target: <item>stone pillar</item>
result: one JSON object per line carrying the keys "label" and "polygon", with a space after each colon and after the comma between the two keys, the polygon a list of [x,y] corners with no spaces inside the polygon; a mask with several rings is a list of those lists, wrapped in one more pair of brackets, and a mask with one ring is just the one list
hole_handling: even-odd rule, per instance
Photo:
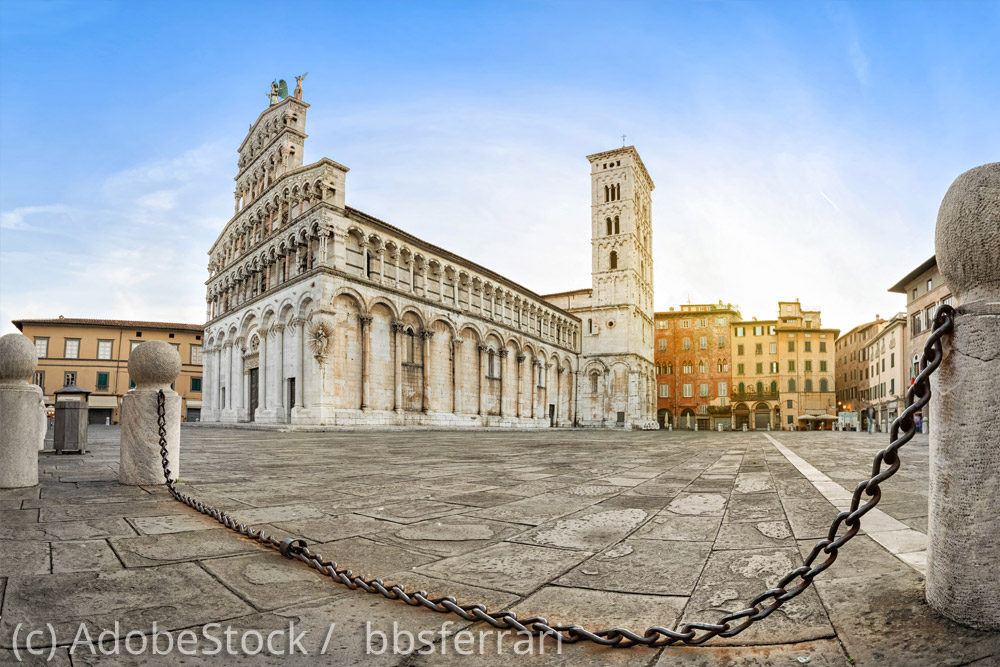
{"label": "stone pillar", "polygon": [[1000,560],[1000,514],[997,510],[996,494],[1000,471],[1000,401],[996,400],[1000,391],[1000,162],[978,167],[959,176],[946,193],[939,211],[935,239],[937,265],[958,304],[953,333],[943,339],[944,359],[931,381],[930,415],[936,426],[930,437],[930,478],[926,598],[933,608],[955,621],[984,630],[1000,631],[1000,571],[995,566]]}
{"label": "stone pillar", "polygon": [[285,421],[286,415],[284,408],[284,338],[284,325],[278,324],[271,327],[277,342],[277,352],[275,362],[275,376],[274,380],[275,386],[275,421],[280,423]]}
{"label": "stone pillar", "polygon": [[164,483],[159,440],[157,395],[161,389],[165,395],[165,418],[167,451],[169,467],[174,479],[180,477],[179,460],[181,397],[169,387],[181,371],[181,361],[176,349],[162,341],[148,341],[138,346],[131,352],[128,364],[129,375],[136,385],[122,397],[119,482],[128,485],[151,485]]}
{"label": "stone pillar", "polygon": [[539,362],[533,358],[531,365],[531,377],[529,382],[530,390],[530,414],[529,416],[532,420],[536,418],[535,388],[537,384],[536,368],[539,366]]}
{"label": "stone pillar", "polygon": [[523,363],[526,358],[524,354],[519,353],[516,357],[517,365],[517,384],[516,399],[517,403],[516,408],[516,417],[519,418],[522,416],[521,411],[521,407],[523,392]]}
{"label": "stone pillar", "polygon": [[451,342],[452,370],[452,397],[453,401],[452,410],[453,414],[459,414],[458,366],[460,351],[460,346],[463,339],[453,337]]}
{"label": "stone pillar", "polygon": [[399,321],[394,321],[391,325],[394,368],[394,378],[393,407],[394,411],[400,411],[402,408],[402,366],[400,344],[401,346],[400,333],[403,328],[403,323]]}
{"label": "stone pillar", "polygon": [[433,331],[425,329],[420,332],[420,336],[422,340],[423,389],[422,394],[422,411],[426,413],[430,410],[430,341],[434,333]]}
{"label": "stone pillar", "polygon": [[245,408],[246,404],[244,394],[245,394],[243,360],[243,350],[245,346],[245,337],[238,337],[235,343],[233,352],[235,360],[234,377],[234,407],[237,413],[237,421],[241,412]]}
{"label": "stone pillar", "polygon": [[26,487],[38,485],[38,459],[39,443],[44,441],[47,425],[42,388],[29,384],[37,367],[37,354],[34,344],[26,337],[18,332],[0,337],[0,441],[0,489]]}
{"label": "stone pillar", "polygon": [[505,388],[504,378],[506,373],[506,359],[508,355],[508,351],[505,348],[497,352],[500,359],[500,388],[499,411],[500,418],[506,416],[504,408]]}
{"label": "stone pillar", "polygon": [[543,377],[544,377],[542,418],[548,420],[549,418],[549,384],[548,371],[553,365],[549,363],[543,363],[542,368]]}
{"label": "stone pillar", "polygon": [[556,401],[555,406],[555,426],[559,425],[561,402],[561,386],[562,382],[561,377],[565,370],[561,365],[557,365],[557,374],[556,378],[557,382]]}
{"label": "stone pillar", "polygon": [[261,413],[267,409],[267,380],[268,376],[267,369],[267,341],[269,337],[269,329],[261,327],[258,331],[259,342],[258,365],[258,388],[259,394],[257,411],[254,419],[258,422],[261,418]]}
{"label": "stone pillar", "polygon": [[370,378],[371,356],[371,343],[370,339],[371,331],[372,316],[367,314],[359,314],[360,335],[362,348],[362,380],[361,403],[360,407],[363,411],[368,408],[370,404]]}
{"label": "stone pillar", "polygon": [[488,347],[480,343],[477,347],[479,355],[478,407],[477,414],[484,416],[485,412],[484,408],[486,381],[486,361],[487,357],[486,352]]}
{"label": "stone pillar", "polygon": [[232,379],[233,375],[232,351],[234,346],[233,341],[228,341],[223,345],[226,352],[226,360],[227,364],[226,375],[226,394],[225,409],[231,409],[233,404],[234,383]]}
{"label": "stone pillar", "polygon": [[298,330],[298,345],[296,363],[296,381],[297,385],[296,390],[295,403],[293,407],[298,408],[304,408],[305,404],[304,397],[306,389],[306,384],[304,376],[305,370],[305,363],[304,359],[306,343],[305,339],[307,322],[303,319],[299,318],[292,321]]}

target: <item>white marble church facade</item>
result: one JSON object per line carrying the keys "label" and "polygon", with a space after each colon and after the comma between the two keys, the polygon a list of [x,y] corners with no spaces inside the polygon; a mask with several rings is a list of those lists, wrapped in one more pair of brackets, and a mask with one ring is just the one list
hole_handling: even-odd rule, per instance
{"label": "white marble church facade", "polygon": [[[345,205],[346,167],[326,158],[303,165],[307,104],[293,96],[262,111],[239,150],[235,213],[209,251],[202,422],[344,426],[533,427],[570,426],[636,427],[655,418],[649,201],[652,184],[635,150],[630,147],[591,156],[593,189],[594,289],[542,297],[496,273]],[[619,166],[598,168],[610,159]]]}

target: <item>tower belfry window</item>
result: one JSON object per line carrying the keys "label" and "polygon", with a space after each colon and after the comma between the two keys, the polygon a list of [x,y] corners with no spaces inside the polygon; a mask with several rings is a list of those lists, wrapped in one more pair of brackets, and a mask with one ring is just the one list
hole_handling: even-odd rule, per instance
{"label": "tower belfry window", "polygon": [[612,233],[612,221],[610,217],[606,219],[606,229],[607,235],[611,235]]}
{"label": "tower belfry window", "polygon": [[611,251],[609,259],[609,269],[617,269],[618,261],[618,256],[616,251]]}
{"label": "tower belfry window", "polygon": [[611,201],[610,200],[610,190],[609,186],[605,185],[604,189],[605,193],[605,202]]}
{"label": "tower belfry window", "polygon": [[620,184],[616,184],[615,189],[615,198],[616,200],[620,200],[621,196],[620,188]]}
{"label": "tower belfry window", "polygon": [[619,235],[620,231],[620,225],[619,216],[616,215],[614,219],[614,233]]}

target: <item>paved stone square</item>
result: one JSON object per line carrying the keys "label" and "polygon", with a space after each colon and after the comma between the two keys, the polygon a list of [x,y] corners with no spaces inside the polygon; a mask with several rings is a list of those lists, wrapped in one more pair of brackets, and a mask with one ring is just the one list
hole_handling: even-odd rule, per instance
{"label": "paved stone square", "polygon": [[[888,436],[831,432],[724,433],[557,430],[542,432],[283,432],[190,426],[182,430],[181,489],[278,537],[304,537],[313,549],[359,573],[471,602],[593,629],[621,626],[640,632],[652,624],[671,628],[690,621],[710,622],[741,608],[799,564],[870,469],[872,457]],[[903,450],[903,469],[885,485],[879,510],[864,518],[864,529],[812,587],[748,631],[701,647],[612,649],[580,644],[520,656],[488,627],[338,586],[302,564],[284,559],[173,500],[163,487],[127,487],[117,484],[118,428],[92,426],[90,454],[41,458],[42,483],[36,488],[0,491],[0,662],[14,664],[13,633],[43,628],[34,646],[57,644],[52,664],[176,664],[177,656],[96,656],[84,649],[68,654],[81,622],[95,635],[119,622],[119,635],[198,628],[213,623],[266,633],[295,623],[309,656],[296,656],[298,664],[452,664],[474,660],[455,653],[456,632],[468,628],[477,638],[475,662],[486,664],[759,665],[783,664],[858,665],[984,665],[1000,660],[1000,635],[960,627],[933,613],[922,599],[926,557],[928,442],[920,435]],[[366,653],[373,632],[433,632],[436,650],[423,656]],[[185,664],[277,664],[281,657],[222,656],[189,658]]]}

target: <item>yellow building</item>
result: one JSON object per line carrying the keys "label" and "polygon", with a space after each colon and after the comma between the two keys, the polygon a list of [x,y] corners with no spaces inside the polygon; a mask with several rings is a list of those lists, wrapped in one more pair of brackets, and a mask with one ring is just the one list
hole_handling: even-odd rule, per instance
{"label": "yellow building", "polygon": [[32,319],[16,320],[12,323],[35,344],[40,362],[33,382],[43,389],[47,406],[54,406],[54,392],[64,386],[75,385],[93,392],[89,397],[89,418],[91,424],[119,423],[120,398],[134,385],[129,378],[127,367],[129,354],[137,345],[149,340],[162,340],[175,346],[181,358],[183,368],[173,388],[182,396],[181,419],[187,421],[199,421],[202,396],[202,325],[174,323],[65,318],[55,319]]}
{"label": "yellow building", "polygon": [[834,377],[835,342],[838,330],[822,328],[820,311],[803,311],[798,301],[778,303],[779,311],[778,318],[769,320],[750,319],[731,322],[733,427],[740,431],[745,424],[749,430],[808,429],[829,428],[836,419],[836,407]]}

